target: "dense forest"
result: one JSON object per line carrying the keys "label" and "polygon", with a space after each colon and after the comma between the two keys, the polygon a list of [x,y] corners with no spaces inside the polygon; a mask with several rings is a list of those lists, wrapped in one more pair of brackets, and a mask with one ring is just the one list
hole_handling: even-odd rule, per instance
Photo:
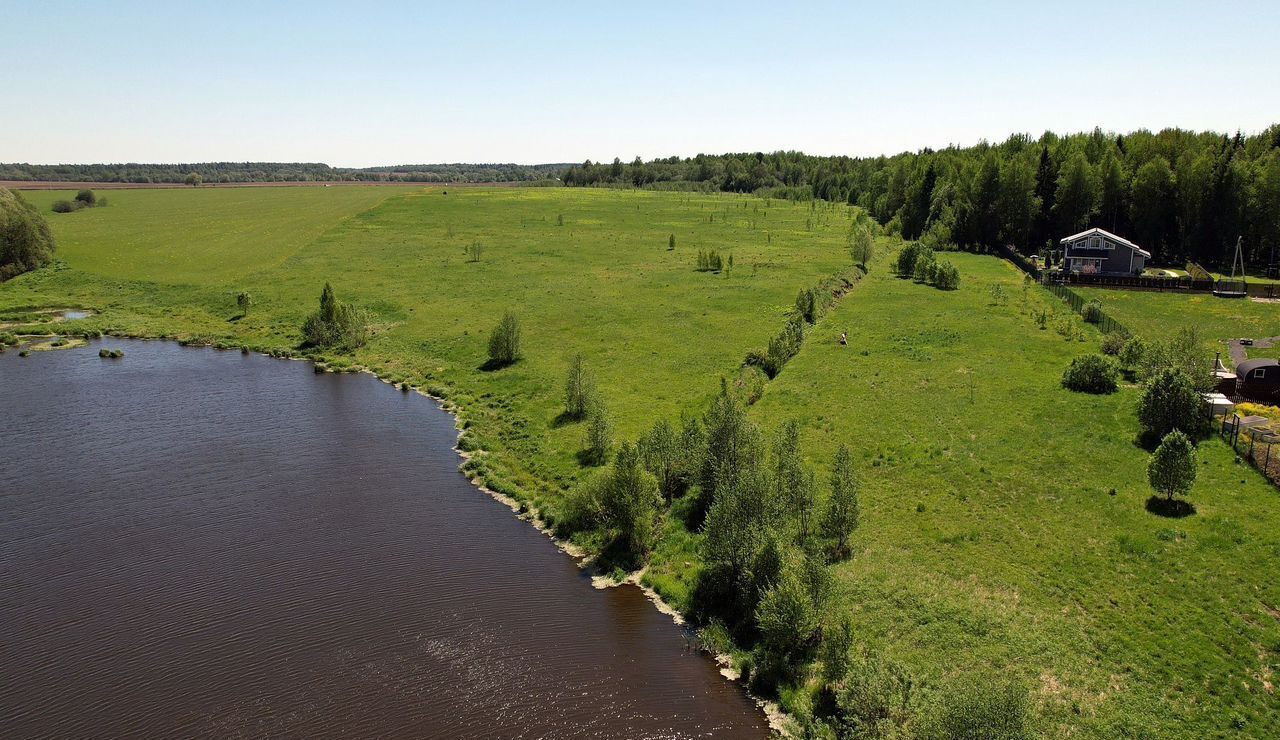
{"label": "dense forest", "polygon": [[1096,225],[1129,238],[1151,251],[1158,264],[1181,264],[1190,259],[1211,267],[1229,264],[1237,238],[1242,236],[1251,268],[1263,268],[1280,248],[1280,124],[1259,134],[1249,136],[1167,129],[1156,133],[1144,130],[1119,135],[1100,131],[1067,135],[1046,133],[1037,139],[1019,133],[1000,143],[864,158],[811,156],[796,152],[712,155],[602,164],[583,162],[562,174],[565,184],[735,191],[803,199],[814,197],[860,205],[891,230],[940,248],[951,245],[978,250],[1002,243],[1031,254],[1055,246],[1058,239]]}
{"label": "dense forest", "polygon": [[318,163],[215,162],[192,164],[72,164],[58,165],[0,164],[0,180],[25,181],[115,182],[138,183],[185,183],[194,173],[205,183],[347,181],[388,182],[530,182],[555,178],[568,164],[523,165],[513,164],[427,164],[364,168],[337,168]]}

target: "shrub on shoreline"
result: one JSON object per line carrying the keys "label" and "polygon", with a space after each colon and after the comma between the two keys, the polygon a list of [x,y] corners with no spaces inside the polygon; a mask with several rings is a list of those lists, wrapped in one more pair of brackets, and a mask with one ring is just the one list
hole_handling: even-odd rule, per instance
{"label": "shrub on shoreline", "polygon": [[305,346],[319,348],[330,348],[349,351],[362,346],[366,342],[368,332],[366,315],[364,311],[350,304],[338,302],[330,284],[326,283],[322,292],[319,310],[304,321],[302,328]]}

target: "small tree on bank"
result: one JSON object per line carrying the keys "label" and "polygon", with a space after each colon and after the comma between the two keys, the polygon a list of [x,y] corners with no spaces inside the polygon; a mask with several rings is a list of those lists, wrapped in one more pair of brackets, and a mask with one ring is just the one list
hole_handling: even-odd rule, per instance
{"label": "small tree on bank", "polygon": [[661,501],[656,480],[642,467],[638,450],[629,443],[624,443],[617,453],[613,467],[608,474],[602,487],[600,500],[603,522],[617,544],[633,557],[642,558],[651,550],[657,535]]}
{"label": "small tree on bank", "polygon": [[518,320],[509,310],[502,317],[490,335],[488,346],[489,361],[493,366],[500,367],[516,363],[521,357],[521,331]]}
{"label": "small tree on bank", "polygon": [[1196,458],[1194,449],[1188,436],[1179,430],[1174,430],[1164,437],[1149,462],[1147,472],[1150,485],[1157,492],[1165,496],[1170,503],[1177,497],[1184,496],[1191,490],[1197,476]]}
{"label": "small tree on bank", "polygon": [[597,398],[592,403],[588,412],[584,456],[587,463],[594,465],[602,465],[607,460],[613,445],[613,428],[607,409],[602,401]]}
{"label": "small tree on bank", "polygon": [[668,251],[673,251],[676,247],[676,242],[674,234],[670,234],[668,241]]}
{"label": "small tree on bank", "polygon": [[253,299],[251,294],[247,292],[240,292],[237,297],[237,304],[243,315],[247,315],[253,303]]}

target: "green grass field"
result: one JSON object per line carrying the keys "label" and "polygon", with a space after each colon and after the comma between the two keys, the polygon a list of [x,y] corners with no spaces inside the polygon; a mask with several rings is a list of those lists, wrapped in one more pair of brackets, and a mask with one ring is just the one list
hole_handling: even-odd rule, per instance
{"label": "green grass field", "polygon": [[182,189],[100,191],[109,205],[65,214],[50,213],[53,201],[75,197],[74,191],[27,191],[23,196],[41,209],[56,229],[60,258],[80,270],[111,279],[176,284],[201,284],[220,283],[275,266],[345,219],[373,206],[395,194],[395,188],[348,186],[344,187],[254,188],[205,189],[196,194]]}
{"label": "green grass field", "polygon": [[[823,481],[837,444],[851,446],[862,478],[862,519],[852,560],[838,566],[839,608],[853,617],[861,641],[883,646],[916,674],[924,692],[962,673],[1000,673],[1030,687],[1038,732],[1047,737],[1187,737],[1280,735],[1280,707],[1272,687],[1280,662],[1280,586],[1273,575],[1280,550],[1280,495],[1216,439],[1203,442],[1193,517],[1173,521],[1147,513],[1146,452],[1135,445],[1137,387],[1100,397],[1066,392],[1058,382],[1072,356],[1097,350],[1097,332],[1038,330],[1031,311],[1043,305],[1065,316],[1065,305],[992,256],[945,255],[961,268],[961,290],[946,292],[891,276],[886,257],[821,322],[750,413],[767,431],[800,420],[809,459]],[[800,289],[851,266],[845,249],[848,209],[741,197],[634,191],[527,189],[410,190],[275,188],[237,191],[155,190],[112,193],[109,208],[49,217],[62,244],[61,265],[0,284],[0,311],[75,305],[100,312],[79,326],[290,351],[325,282],[374,313],[376,333],[349,362],[430,388],[456,403],[469,437],[486,451],[483,480],[537,508],[554,509],[585,472],[577,461],[583,425],[558,423],[567,361],[579,351],[595,373],[621,439],[632,439],[656,420],[700,411],[751,349],[764,348]],[[1273,306],[1207,298],[1098,290],[1106,310],[1138,332],[1164,333],[1194,321],[1213,337],[1278,334]],[[696,568],[696,536],[673,521],[649,568],[648,582],[680,606]],[[526,360],[497,372],[482,371],[488,330],[510,308],[523,323]],[[699,248],[733,255],[735,267],[723,275],[693,271]],[[257,304],[241,318],[234,297],[247,289]],[[483,259],[468,263],[465,247],[479,241]],[[1003,302],[992,297],[992,284],[1005,286]]]}
{"label": "green grass field", "polygon": [[[818,468],[825,469],[836,446],[845,442],[863,458],[865,517],[857,555],[839,571],[846,605],[865,634],[879,635],[920,672],[935,679],[984,667],[1017,673],[1035,690],[1051,736],[1082,732],[1106,738],[1145,726],[1157,737],[1210,735],[1226,729],[1231,716],[1241,714],[1255,737],[1280,733],[1275,697],[1261,683],[1280,662],[1280,631],[1271,610],[1280,598],[1280,586],[1269,575],[1279,554],[1280,496],[1215,440],[1201,445],[1202,467],[1192,495],[1198,515],[1171,521],[1147,513],[1146,452],[1135,445],[1137,387],[1107,397],[1070,393],[1058,385],[1062,370],[1076,354],[1097,350],[1094,342],[1067,341],[1054,330],[1039,330],[1021,302],[1021,275],[1008,264],[988,257],[955,255],[965,282],[953,295],[890,276],[883,264],[840,304],[752,410],[763,425],[798,417],[808,431]],[[1006,284],[1007,305],[993,305],[988,287],[995,282]],[[1028,304],[1058,300],[1035,288]],[[843,349],[834,339],[847,327],[851,346]]]}
{"label": "green grass field", "polygon": [[1096,288],[1072,288],[1087,300],[1095,298],[1101,301],[1104,311],[1135,333],[1152,339],[1172,336],[1180,327],[1191,326],[1197,327],[1208,340],[1220,341],[1242,337],[1280,336],[1280,306],[1241,298],[1220,298],[1207,293],[1167,293]]}

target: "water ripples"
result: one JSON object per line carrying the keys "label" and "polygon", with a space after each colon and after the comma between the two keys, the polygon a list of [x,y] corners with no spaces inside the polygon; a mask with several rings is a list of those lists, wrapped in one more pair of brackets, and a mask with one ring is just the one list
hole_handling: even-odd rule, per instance
{"label": "water ripples", "polygon": [[458,475],[452,420],[425,398],[399,393],[367,376],[314,376],[308,365],[166,344],[110,341],[126,349],[125,361],[99,362],[96,346],[67,351],[0,356],[0,407],[8,412],[0,438],[0,737],[349,737],[658,738],[766,735],[764,719],[737,686],[721,680],[713,663],[686,651],[683,633],[631,587],[599,591],[553,544]]}

